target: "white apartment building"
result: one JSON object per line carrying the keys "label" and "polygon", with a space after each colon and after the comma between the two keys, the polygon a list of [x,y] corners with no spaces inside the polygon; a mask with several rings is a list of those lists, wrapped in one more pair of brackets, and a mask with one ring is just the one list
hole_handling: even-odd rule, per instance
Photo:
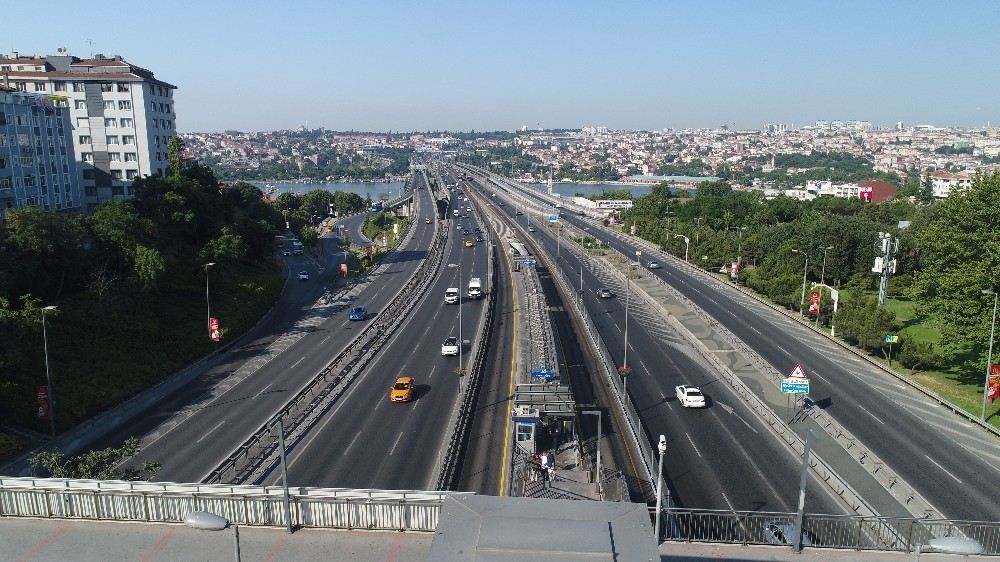
{"label": "white apartment building", "polygon": [[29,207],[38,207],[49,210],[78,210],[81,205],[80,183],[73,148],[73,136],[69,113],[65,100],[54,100],[49,96],[13,91],[0,85],[0,225],[4,222],[7,210]]}
{"label": "white apartment building", "polygon": [[973,174],[964,171],[956,173],[952,173],[941,170],[925,171],[922,175],[922,180],[930,179],[932,184],[932,193],[935,198],[945,198],[949,196],[951,192],[961,190],[971,186],[973,179]]}
{"label": "white apartment building", "polygon": [[148,176],[164,176],[167,168],[167,143],[176,133],[173,91],[177,87],[155,78],[153,72],[129,63],[118,56],[95,55],[93,59],[82,59],[63,53],[53,56],[20,56],[17,52],[8,57],[0,56],[0,83],[24,92],[46,94],[65,101],[70,111],[74,152],[80,169],[84,211],[89,212],[103,201],[128,198],[133,179]]}

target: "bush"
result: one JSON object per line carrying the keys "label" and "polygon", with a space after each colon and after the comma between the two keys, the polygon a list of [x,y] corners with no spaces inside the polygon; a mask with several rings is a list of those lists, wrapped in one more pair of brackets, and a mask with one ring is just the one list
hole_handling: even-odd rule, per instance
{"label": "bush", "polygon": [[900,352],[898,357],[901,364],[913,373],[941,368],[944,364],[944,359],[941,353],[937,352],[932,343],[915,340],[909,337],[903,336],[900,342]]}

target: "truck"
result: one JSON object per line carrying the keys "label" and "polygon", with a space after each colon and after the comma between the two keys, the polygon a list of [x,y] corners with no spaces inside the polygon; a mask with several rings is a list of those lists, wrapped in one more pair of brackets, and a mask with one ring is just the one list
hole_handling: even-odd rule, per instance
{"label": "truck", "polygon": [[458,287],[451,288],[446,288],[444,300],[446,304],[458,304],[460,299],[460,293]]}
{"label": "truck", "polygon": [[475,277],[470,279],[467,292],[468,299],[477,299],[482,298],[483,294],[482,289],[482,283],[481,278]]}

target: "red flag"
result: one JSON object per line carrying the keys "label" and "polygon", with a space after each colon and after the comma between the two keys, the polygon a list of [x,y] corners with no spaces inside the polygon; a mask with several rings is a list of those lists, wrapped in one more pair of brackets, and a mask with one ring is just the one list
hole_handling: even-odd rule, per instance
{"label": "red flag", "polygon": [[221,338],[219,323],[219,319],[214,317],[210,318],[210,337],[213,342],[220,342]]}

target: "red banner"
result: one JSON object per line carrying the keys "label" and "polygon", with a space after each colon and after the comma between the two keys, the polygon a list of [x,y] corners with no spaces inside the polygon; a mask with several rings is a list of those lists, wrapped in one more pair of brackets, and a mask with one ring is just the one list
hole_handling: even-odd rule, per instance
{"label": "red banner", "polygon": [[209,326],[210,337],[213,342],[219,342],[221,339],[219,324],[219,319],[214,317],[210,318]]}
{"label": "red banner", "polygon": [[37,414],[38,418],[43,419],[48,419],[49,413],[49,406],[48,399],[49,401],[48,389],[46,385],[41,385],[37,387],[36,393],[37,405],[38,403]]}
{"label": "red banner", "polygon": [[991,365],[990,370],[990,374],[988,378],[988,398],[991,402],[1000,397],[1000,365]]}
{"label": "red banner", "polygon": [[810,297],[811,295],[811,303],[815,304],[820,302],[821,294],[819,291],[812,291]]}

